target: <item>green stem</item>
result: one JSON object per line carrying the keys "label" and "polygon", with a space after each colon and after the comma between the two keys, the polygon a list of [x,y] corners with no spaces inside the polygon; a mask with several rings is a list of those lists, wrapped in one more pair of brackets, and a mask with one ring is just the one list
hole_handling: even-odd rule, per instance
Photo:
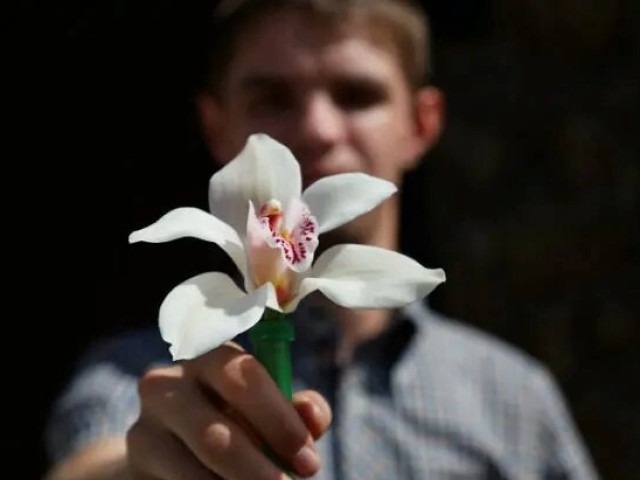
{"label": "green stem", "polygon": [[[291,343],[294,339],[294,329],[291,320],[286,317],[284,313],[266,308],[262,318],[249,332],[249,338],[253,347],[253,353],[264,366],[276,384],[287,400],[291,401],[293,396],[292,379]],[[289,468],[284,467],[272,452],[266,451],[267,455],[288,474],[292,474]]]}

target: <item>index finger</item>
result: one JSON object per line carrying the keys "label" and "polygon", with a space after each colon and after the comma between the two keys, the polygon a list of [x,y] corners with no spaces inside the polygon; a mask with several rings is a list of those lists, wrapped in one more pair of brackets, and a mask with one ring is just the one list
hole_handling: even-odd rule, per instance
{"label": "index finger", "polygon": [[249,426],[280,458],[293,467],[298,474],[305,476],[312,475],[319,467],[319,459],[315,449],[313,438],[293,405],[285,398],[261,363],[253,356],[233,345],[224,345],[200,357],[189,365],[196,377],[204,386],[211,389],[229,406],[244,418]]}

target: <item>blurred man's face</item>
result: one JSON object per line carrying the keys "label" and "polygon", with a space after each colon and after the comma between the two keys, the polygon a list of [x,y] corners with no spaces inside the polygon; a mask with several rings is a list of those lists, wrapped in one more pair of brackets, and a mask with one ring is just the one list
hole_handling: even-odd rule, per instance
{"label": "blurred man's face", "polygon": [[[281,12],[264,17],[250,26],[240,39],[221,92],[215,131],[211,136],[212,148],[220,161],[227,162],[242,149],[249,134],[256,132],[267,133],[289,147],[301,164],[305,186],[326,175],[347,172],[364,172],[399,183],[403,173],[416,162],[415,138],[417,131],[413,96],[403,75],[399,62],[391,51],[372,42],[362,35],[343,35],[315,23],[306,17],[292,12]],[[353,227],[355,231],[374,227],[376,221],[374,212]],[[351,241],[358,241],[359,232]]]}

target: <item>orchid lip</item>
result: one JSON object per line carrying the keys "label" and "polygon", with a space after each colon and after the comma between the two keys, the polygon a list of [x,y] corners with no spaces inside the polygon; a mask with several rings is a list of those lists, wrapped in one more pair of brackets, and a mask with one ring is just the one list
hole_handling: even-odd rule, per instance
{"label": "orchid lip", "polygon": [[302,200],[292,199],[284,211],[278,199],[270,199],[256,210],[250,201],[247,223],[247,254],[252,275],[253,286],[258,286],[270,281],[275,287],[279,305],[290,303],[297,285],[296,276],[310,267],[318,242],[317,223]]}

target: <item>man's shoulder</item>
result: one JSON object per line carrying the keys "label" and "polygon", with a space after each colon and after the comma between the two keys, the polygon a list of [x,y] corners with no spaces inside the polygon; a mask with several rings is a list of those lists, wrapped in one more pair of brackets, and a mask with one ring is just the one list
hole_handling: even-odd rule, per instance
{"label": "man's shoulder", "polygon": [[532,428],[532,421],[542,424],[551,422],[548,415],[562,407],[563,400],[552,373],[542,362],[523,350],[494,335],[479,328],[434,312],[427,312],[427,316],[418,329],[418,335],[404,365],[404,378],[409,386],[420,388],[426,398],[431,398],[447,420],[463,430],[466,426],[458,423],[460,419],[476,423],[479,430],[488,428],[495,423],[501,424],[506,417],[510,419],[509,428]]}
{"label": "man's shoulder", "polygon": [[531,354],[499,337],[478,327],[433,311],[427,311],[428,319],[421,329],[416,350],[419,355],[429,362],[433,369],[451,372],[455,371],[459,378],[471,380],[480,380],[486,384],[492,384],[501,388],[510,385],[514,388],[521,388],[528,382],[546,382],[550,376],[548,368]]}
{"label": "man's shoulder", "polygon": [[532,369],[544,368],[542,363],[523,349],[508,342],[504,339],[479,327],[442,315],[437,315],[432,323],[432,335],[442,343],[461,346],[456,351],[464,357],[477,361],[487,360],[507,362],[515,368]]}
{"label": "man's shoulder", "polygon": [[157,328],[142,328],[127,330],[96,340],[93,344],[89,345],[79,363],[80,368],[98,364],[111,365],[121,370],[135,375],[139,375],[151,366],[170,363],[171,359],[169,354],[168,345],[163,341]]}
{"label": "man's shoulder", "polygon": [[464,451],[473,449],[506,472],[513,472],[513,478],[521,478],[523,471],[548,472],[550,477],[596,478],[586,452],[573,423],[561,391],[549,369],[542,362],[523,350],[488,332],[432,311],[427,311],[418,322],[418,334],[402,370],[399,384],[407,394],[400,396],[407,404],[413,419],[430,429],[450,433],[453,442],[459,442]]}

